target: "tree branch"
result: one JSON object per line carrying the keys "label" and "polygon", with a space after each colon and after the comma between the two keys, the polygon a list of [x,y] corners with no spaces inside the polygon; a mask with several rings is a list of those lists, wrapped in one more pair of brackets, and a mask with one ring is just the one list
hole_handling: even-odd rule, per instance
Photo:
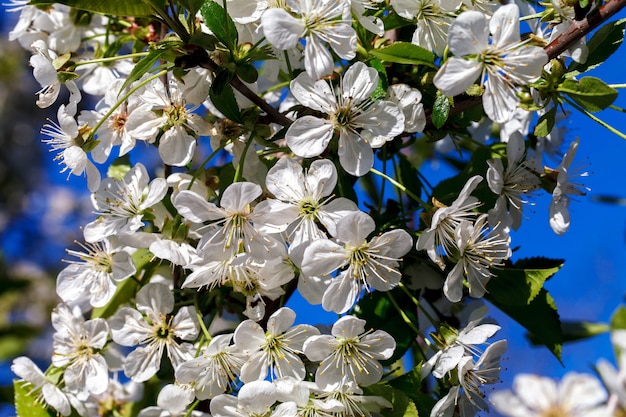
{"label": "tree branch", "polygon": [[[231,86],[238,91],[267,114],[274,122],[283,126],[289,126],[294,122],[282,114],[255,93],[236,76],[234,76],[230,82]],[[209,56],[204,49],[197,48],[192,51],[192,65],[196,65],[209,70],[214,73],[218,72],[219,67]]]}

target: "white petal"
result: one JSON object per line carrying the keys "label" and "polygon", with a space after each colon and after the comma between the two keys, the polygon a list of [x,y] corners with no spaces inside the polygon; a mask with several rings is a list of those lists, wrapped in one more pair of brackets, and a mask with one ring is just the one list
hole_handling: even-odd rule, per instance
{"label": "white petal", "polygon": [[448,42],[450,50],[457,56],[461,56],[479,54],[488,48],[488,40],[489,34],[488,29],[487,20],[483,13],[476,11],[468,11],[460,14],[454,21],[450,27],[448,34]]}
{"label": "white petal", "polygon": [[343,77],[342,83],[343,88],[341,93],[345,101],[353,100],[356,104],[369,98],[378,85],[378,72],[373,68],[369,67],[362,62],[357,62],[351,66],[346,72]]}
{"label": "white petal", "polygon": [[300,20],[293,17],[285,10],[281,8],[270,8],[264,12],[261,18],[261,24],[266,40],[279,50],[285,50],[295,48],[300,38],[304,31],[304,23]]}
{"label": "white petal", "polygon": [[489,23],[489,29],[493,36],[494,47],[500,49],[510,44],[518,42],[520,38],[519,8],[516,4],[512,3],[500,7],[493,15]]}
{"label": "white petal", "polygon": [[467,90],[470,86],[476,82],[481,74],[482,66],[480,62],[473,60],[469,60],[457,57],[452,57],[442,66],[436,74],[433,81],[436,87],[440,90],[447,96],[455,96],[461,94]]}
{"label": "white petal", "polygon": [[348,252],[341,246],[327,239],[315,241],[310,246],[305,249],[301,270],[308,276],[320,276],[331,273],[335,270],[347,264],[348,260]]}
{"label": "white petal", "polygon": [[341,165],[346,172],[358,177],[362,176],[369,172],[372,167],[374,162],[373,151],[368,141],[358,134],[351,132],[342,131],[340,135],[338,153]]}
{"label": "white petal", "polygon": [[317,117],[307,115],[296,120],[289,128],[285,136],[288,147],[297,155],[306,158],[317,156],[323,152],[332,138],[334,130],[331,122]]}
{"label": "white petal", "polygon": [[290,84],[290,90],[294,97],[303,105],[327,114],[332,112],[337,105],[335,95],[331,87],[326,81],[314,79],[304,72],[298,75]]}

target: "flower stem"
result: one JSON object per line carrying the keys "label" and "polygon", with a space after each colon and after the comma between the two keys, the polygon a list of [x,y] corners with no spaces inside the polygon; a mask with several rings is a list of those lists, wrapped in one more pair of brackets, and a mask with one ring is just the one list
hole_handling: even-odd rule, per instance
{"label": "flower stem", "polygon": [[243,151],[240,157],[239,162],[236,169],[233,180],[233,183],[241,181],[242,177],[243,177],[243,173],[245,158],[250,146],[254,139],[254,132],[252,132],[249,137],[245,144]]}
{"label": "flower stem", "polygon": [[428,205],[416,195],[405,187],[405,186],[398,182],[394,179],[379,171],[374,168],[371,168],[370,171],[374,174],[379,176],[388,181],[393,185],[410,197],[415,201],[424,206]]}
{"label": "flower stem", "polygon": [[147,56],[149,52],[138,52],[136,53],[124,55],[108,57],[82,61],[76,62],[75,65],[76,67],[84,65],[95,64],[110,62],[126,59]]}
{"label": "flower stem", "polygon": [[584,114],[591,119],[604,127],[621,138],[626,140],[626,135],[602,120],[595,116],[590,112],[580,106],[568,98],[564,97],[565,101],[577,110]]}
{"label": "flower stem", "polygon": [[122,97],[116,104],[109,109],[109,110],[100,120],[94,127],[90,133],[90,138],[94,138],[95,134],[102,125],[119,107],[123,103],[134,93],[141,88],[153,80],[158,78],[163,75],[167,75],[169,71],[174,67],[172,66],[166,67],[157,73],[143,81],[136,86],[129,90],[129,92]]}

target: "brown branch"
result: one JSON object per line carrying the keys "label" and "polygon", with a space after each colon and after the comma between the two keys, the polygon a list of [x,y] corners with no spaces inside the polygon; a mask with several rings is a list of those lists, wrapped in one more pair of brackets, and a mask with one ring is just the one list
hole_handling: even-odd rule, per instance
{"label": "brown branch", "polygon": [[611,0],[588,14],[583,20],[577,21],[573,21],[567,30],[549,44],[544,48],[550,59],[556,58],[576,42],[581,39],[601,24],[616,14],[626,6],[626,0]]}
{"label": "brown branch", "polygon": [[[570,47],[604,22],[611,18],[626,6],[626,0],[609,0],[606,3],[590,13],[583,19],[579,21],[573,21],[569,28],[544,48],[550,60],[556,58]],[[457,97],[454,107],[451,108],[449,116],[460,113],[469,109],[482,103],[482,96],[472,97],[462,96],[461,98]],[[427,128],[432,128],[432,110],[426,110]]]}
{"label": "brown branch", "polygon": [[[230,85],[266,113],[274,122],[283,126],[288,126],[294,122],[282,114],[254,92],[235,75],[230,81]],[[215,74],[219,71],[219,66],[209,57],[205,50],[198,48],[193,50],[191,57],[192,65],[196,65],[209,70]]]}

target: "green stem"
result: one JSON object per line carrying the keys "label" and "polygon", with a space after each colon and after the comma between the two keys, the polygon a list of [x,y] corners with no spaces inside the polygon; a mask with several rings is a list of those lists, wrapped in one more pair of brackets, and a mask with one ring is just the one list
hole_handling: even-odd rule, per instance
{"label": "green stem", "polygon": [[208,164],[211,159],[215,157],[218,153],[224,149],[225,145],[222,145],[210,154],[200,165],[195,171],[189,184],[187,188],[187,190],[191,189],[192,186],[195,181],[199,176],[201,173],[203,168]]}
{"label": "green stem", "polygon": [[110,62],[125,59],[139,57],[147,56],[149,52],[139,52],[125,55],[115,56],[103,58],[88,60],[76,62],[75,65],[76,67],[84,65],[95,64]]}
{"label": "green stem", "polygon": [[398,285],[401,290],[408,296],[415,305],[434,326],[436,326],[439,320],[435,320],[430,314],[424,307],[420,301],[416,298],[402,282],[401,281]]}
{"label": "green stem", "polygon": [[591,113],[574,102],[566,97],[564,97],[565,101],[577,110],[584,114],[591,119],[604,127],[621,138],[626,140],[626,135],[602,120],[595,116]]}
{"label": "green stem", "polygon": [[208,330],[204,322],[204,317],[201,311],[199,304],[199,293],[195,293],[197,294],[194,297],[194,305],[196,313],[197,318],[200,324],[203,334],[207,341],[211,341],[212,340],[212,336],[210,335]]}
{"label": "green stem", "polygon": [[626,113],[626,109],[612,105],[610,105],[609,108],[613,110],[620,111],[618,112]]}
{"label": "green stem", "polygon": [[608,86],[615,89],[619,89],[626,88],[626,84],[609,84]]}
{"label": "green stem", "polygon": [[241,181],[243,174],[244,165],[245,157],[250,146],[253,141],[254,137],[254,132],[252,132],[249,137],[245,144],[242,154],[240,156],[239,162],[234,175],[233,183]]}
{"label": "green stem", "polygon": [[200,402],[199,398],[198,400],[197,398],[192,405],[191,405],[189,409],[186,413],[184,417],[190,417],[192,413],[198,405]]}
{"label": "green stem", "polygon": [[[387,291],[385,294],[404,321],[407,325],[412,330],[420,337],[425,341],[428,341],[424,334],[420,331],[418,327],[417,328],[410,319],[398,304],[391,294]],[[422,356],[426,360],[426,356],[420,347],[420,352]]]}
{"label": "green stem", "polygon": [[394,179],[375,169],[371,167],[370,172],[383,178],[388,181],[393,185],[406,194],[414,200],[419,203],[425,207],[428,205],[403,185],[398,182]]}
{"label": "green stem", "polygon": [[109,110],[94,127],[90,133],[90,138],[94,138],[95,134],[102,125],[119,107],[123,103],[134,93],[141,88],[146,85],[153,80],[158,78],[163,75],[167,75],[169,71],[174,67],[170,66],[157,73],[143,81],[133,88],[126,94],[113,106]]}

